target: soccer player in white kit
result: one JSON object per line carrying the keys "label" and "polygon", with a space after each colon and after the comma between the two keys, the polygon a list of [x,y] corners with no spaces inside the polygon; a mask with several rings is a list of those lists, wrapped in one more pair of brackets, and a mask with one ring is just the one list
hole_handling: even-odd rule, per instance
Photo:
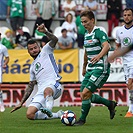
{"label": "soccer player in white kit", "polygon": [[28,87],[25,92],[24,96],[19,104],[14,108],[10,111],[12,112],[22,107],[23,103],[27,100],[33,90],[35,84],[37,84],[38,88],[38,90],[35,96],[32,100],[28,108],[27,113],[27,118],[31,120],[39,119],[60,118],[61,114],[63,113],[61,110],[56,113],[52,113],[53,103],[54,105],[54,100],[58,98],[61,94],[62,90],[62,87],[60,83],[59,82],[61,78],[62,77],[58,74],[58,70],[54,57],[53,52],[58,40],[58,38],[48,31],[47,30],[44,25],[43,23],[42,25],[38,26],[38,31],[45,33],[49,38],[52,41],[49,41],[40,51],[40,47],[35,40],[29,40],[27,44],[28,53],[29,53],[31,57],[33,57],[34,60],[30,68],[30,81]]}
{"label": "soccer player in white kit", "polygon": [[[125,116],[126,117],[133,117],[133,50],[130,49],[132,49],[133,39],[133,9],[127,8],[125,9],[124,9],[123,13],[123,17],[125,25],[124,25],[117,30],[116,35],[116,51],[114,51],[114,54],[109,57],[108,61],[110,61],[115,58],[115,57],[119,55],[123,55],[123,64],[125,76],[126,81],[128,89],[129,89],[129,107],[128,111]],[[121,50],[123,50],[123,52],[119,50],[118,48],[121,47]],[[118,52],[117,53],[117,48],[118,50]]]}
{"label": "soccer player in white kit", "polygon": [[[4,106],[2,92],[1,88],[2,80],[2,72],[3,68],[6,68],[9,61],[9,57],[7,48],[2,44],[0,42],[0,112],[4,112],[5,111],[5,107]],[[1,39],[1,32],[0,34],[0,41]]]}

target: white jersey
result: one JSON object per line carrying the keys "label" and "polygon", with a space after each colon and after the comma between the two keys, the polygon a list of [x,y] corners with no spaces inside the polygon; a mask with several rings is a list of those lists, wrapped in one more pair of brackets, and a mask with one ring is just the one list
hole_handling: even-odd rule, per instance
{"label": "white jersey", "polygon": [[0,43],[0,83],[2,83],[2,70],[4,61],[4,57],[8,57],[9,55],[8,56],[8,51],[6,47]]}
{"label": "white jersey", "polygon": [[[132,44],[133,44],[133,26],[127,29],[125,26],[125,25],[121,27],[117,30],[116,35],[116,43],[121,44],[121,47],[126,47]],[[129,52],[123,56],[123,63],[126,64],[128,65],[126,66],[133,66],[133,50]]]}
{"label": "white jersey", "polygon": [[53,48],[50,47],[48,42],[42,49],[38,56],[37,57],[33,62],[31,65],[30,70],[30,81],[36,80],[38,84],[38,92],[43,91],[44,87],[50,84],[51,83],[55,83],[61,79],[61,77],[58,73],[58,68],[55,61],[53,53]]}

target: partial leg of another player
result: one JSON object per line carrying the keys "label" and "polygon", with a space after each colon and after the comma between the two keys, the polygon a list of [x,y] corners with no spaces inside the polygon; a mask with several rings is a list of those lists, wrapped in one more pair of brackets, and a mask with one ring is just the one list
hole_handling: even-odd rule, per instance
{"label": "partial leg of another player", "polygon": [[127,118],[133,117],[133,79],[131,78],[130,77],[128,81],[129,95],[129,108],[125,116]]}
{"label": "partial leg of another player", "polygon": [[5,110],[4,104],[3,101],[3,94],[1,89],[0,91],[0,112],[4,112]]}
{"label": "partial leg of another player", "polygon": [[[92,92],[86,88],[82,91],[84,92],[81,92],[82,105],[81,108],[81,115],[79,119],[75,124],[77,126],[79,126],[85,124],[87,115],[88,115],[89,111],[91,107],[91,102],[93,103],[102,104],[108,107],[108,109],[110,113],[110,119],[113,119],[115,115],[115,107],[117,106],[117,102],[108,100],[96,94],[92,94]],[[85,98],[84,100],[84,96],[87,96],[88,94],[88,99]]]}

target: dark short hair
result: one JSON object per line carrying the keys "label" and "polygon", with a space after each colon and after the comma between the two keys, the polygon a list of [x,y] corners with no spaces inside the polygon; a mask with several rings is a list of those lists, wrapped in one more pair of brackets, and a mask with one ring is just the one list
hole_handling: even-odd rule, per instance
{"label": "dark short hair", "polygon": [[93,19],[95,20],[95,17],[93,12],[88,10],[84,10],[86,11],[81,12],[80,17],[83,17],[84,16],[89,18],[90,20]]}
{"label": "dark short hair", "polygon": [[29,39],[27,43],[27,46],[32,44],[36,44],[34,43],[38,44],[36,40],[32,39]]}
{"label": "dark short hair", "polygon": [[63,28],[61,31],[62,34],[65,30],[67,33],[67,29]]}
{"label": "dark short hair", "polygon": [[126,8],[122,11],[124,12],[125,11],[131,10],[133,15],[133,9],[131,8]]}
{"label": "dark short hair", "polygon": [[0,34],[1,36],[1,32]]}

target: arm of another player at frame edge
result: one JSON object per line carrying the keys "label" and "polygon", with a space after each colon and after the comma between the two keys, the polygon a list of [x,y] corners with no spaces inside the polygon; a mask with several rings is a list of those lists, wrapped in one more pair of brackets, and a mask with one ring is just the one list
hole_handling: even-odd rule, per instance
{"label": "arm of another player at frame edge", "polygon": [[20,103],[13,108],[10,112],[11,113],[21,108],[25,101],[28,99],[34,88],[34,85],[38,82],[34,81],[30,81],[27,88],[26,87],[25,93]]}
{"label": "arm of another player at frame edge", "polygon": [[49,44],[52,48],[56,48],[55,47],[58,41],[58,38],[54,35],[48,31],[44,24],[42,24],[38,26],[37,29],[38,31],[43,33],[46,34],[46,37],[47,35],[50,40]]}
{"label": "arm of another player at frame edge", "polygon": [[4,60],[3,68],[6,68],[8,63],[9,63],[10,58],[8,57],[10,56],[6,57],[5,58],[5,62]]}
{"label": "arm of another player at frame edge", "polygon": [[117,44],[117,49],[108,57],[107,61],[109,62],[113,62],[113,60],[117,57],[122,56],[129,52],[129,51],[133,50],[133,44],[131,45],[127,46],[129,47],[120,48]]}

